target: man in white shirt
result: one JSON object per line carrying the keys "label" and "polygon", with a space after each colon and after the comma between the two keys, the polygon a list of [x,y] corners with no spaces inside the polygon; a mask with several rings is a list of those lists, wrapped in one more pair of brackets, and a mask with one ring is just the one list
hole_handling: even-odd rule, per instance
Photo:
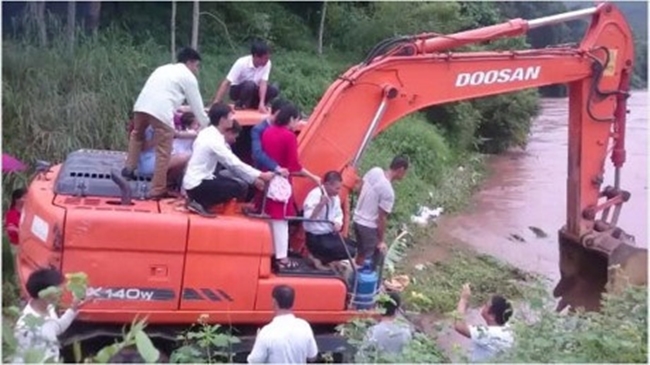
{"label": "man in white shirt", "polygon": [[280,93],[276,85],[268,85],[271,68],[270,50],[267,44],[262,41],[255,41],[252,45],[250,55],[241,57],[233,64],[229,72],[217,90],[213,103],[220,103],[228,89],[230,99],[235,102],[236,108],[247,109],[257,109],[262,113],[268,113],[267,105]]}
{"label": "man in white shirt", "polygon": [[488,362],[496,356],[511,347],[514,341],[513,335],[507,323],[512,314],[512,307],[509,301],[499,295],[493,295],[484,305],[481,310],[481,315],[487,325],[470,326],[466,323],[464,318],[465,314],[471,294],[471,290],[469,284],[465,284],[462,289],[459,301],[457,307],[458,316],[454,324],[455,331],[472,340],[471,362]]}
{"label": "man in white shirt", "polygon": [[373,266],[377,265],[377,252],[385,253],[387,246],[385,242],[385,235],[388,215],[392,212],[395,200],[395,194],[391,182],[400,180],[404,178],[409,166],[408,159],[399,155],[393,159],[388,170],[384,170],[379,167],[372,168],[364,175],[361,189],[353,218],[353,227],[357,243],[357,250],[356,265],[361,266],[368,257],[373,257]]}
{"label": "man in white shirt", "polygon": [[248,363],[302,364],[315,361],[318,354],[318,349],[313,332],[308,322],[295,316],[292,312],[295,296],[294,289],[286,285],[279,285],[274,288],[272,293],[275,316],[273,320],[259,331],[252,350],[247,359]]}
{"label": "man in white shirt", "polygon": [[239,176],[246,179],[249,184],[253,184],[260,189],[264,189],[264,181],[269,181],[274,177],[274,172],[262,172],[242,162],[231,150],[227,144],[224,135],[228,129],[232,128],[234,114],[230,106],[221,103],[212,105],[209,112],[210,126],[200,131],[193,145],[193,151],[187,166],[183,181],[183,187],[189,199],[188,210],[204,216],[211,216],[207,209],[214,205],[222,203],[242,196],[243,192],[240,185],[232,179],[215,178],[215,171],[218,163],[237,172]]}
{"label": "man in white shirt", "polygon": [[326,265],[333,261],[348,259],[348,252],[351,257],[356,256],[356,249],[340,233],[343,223],[343,213],[339,193],[342,186],[342,175],[336,171],[328,171],[323,178],[323,187],[316,187],[308,193],[303,205],[303,217],[309,220],[302,222],[306,235],[306,245],[312,256]]}
{"label": "man in white shirt", "polygon": [[[240,172],[235,169],[229,169],[218,162],[215,172],[216,178],[225,178],[235,180],[244,192],[242,196],[246,196],[245,201],[251,200],[254,196],[254,189],[249,189],[250,185],[245,178],[239,176],[245,176],[245,173]],[[232,151],[238,137],[242,130],[242,126],[234,119],[231,128],[225,131],[224,136],[227,147]]]}
{"label": "man in white shirt", "polygon": [[198,52],[190,48],[185,48],[179,52],[177,58],[178,62],[158,67],[149,77],[138,97],[134,106],[134,128],[129,141],[128,154],[122,174],[125,178],[134,179],[139,156],[143,146],[146,128],[151,125],[154,130],[155,165],[151,183],[150,198],[156,200],[170,196],[167,191],[167,173],[170,161],[175,130],[173,118],[176,110],[187,100],[195,116],[201,125],[205,126],[209,124],[200,93],[196,76],[198,72],[201,58]]}

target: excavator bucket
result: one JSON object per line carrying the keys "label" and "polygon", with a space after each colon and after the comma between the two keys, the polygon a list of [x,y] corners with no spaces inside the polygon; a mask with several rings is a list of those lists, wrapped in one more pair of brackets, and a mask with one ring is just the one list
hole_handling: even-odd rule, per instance
{"label": "excavator bucket", "polygon": [[628,285],[636,285],[643,286],[647,285],[647,249],[635,247],[626,234],[619,231],[619,234],[614,234],[602,232],[596,238],[587,241],[591,246],[583,245],[568,238],[561,231],[559,243],[561,277],[553,293],[556,298],[561,298],[556,309],[560,312],[568,306],[573,310],[581,307],[589,311],[596,311],[600,309],[602,294],[606,291],[614,293],[618,292]]}

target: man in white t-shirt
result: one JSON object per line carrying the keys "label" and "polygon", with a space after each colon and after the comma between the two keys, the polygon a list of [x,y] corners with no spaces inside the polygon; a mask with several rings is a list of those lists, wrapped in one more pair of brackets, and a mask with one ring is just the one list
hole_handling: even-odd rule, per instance
{"label": "man in white t-shirt", "polygon": [[134,105],[134,113],[133,130],[130,136],[127,159],[121,175],[130,179],[135,179],[135,172],[145,139],[145,130],[150,126],[154,129],[153,145],[155,149],[155,165],[151,183],[149,198],[157,200],[161,198],[172,197],[167,191],[167,173],[170,161],[175,130],[174,121],[174,113],[186,99],[195,116],[201,125],[206,126],[210,123],[205,111],[196,76],[198,72],[201,58],[196,50],[189,48],[185,48],[179,52],[177,58],[178,62],[158,67],[148,78]]}
{"label": "man in white t-shirt", "polygon": [[239,109],[257,109],[262,113],[268,113],[267,105],[280,93],[277,87],[268,83],[272,65],[270,59],[270,50],[267,44],[261,41],[255,41],[251,47],[251,55],[240,57],[232,66],[229,72],[217,90],[213,103],[220,103],[228,89],[230,99],[235,102],[235,107]]}
{"label": "man in white t-shirt", "polygon": [[356,255],[356,250],[351,243],[340,234],[343,224],[343,213],[339,195],[342,185],[342,175],[336,171],[328,171],[323,178],[323,187],[316,187],[309,192],[303,204],[304,218],[309,220],[302,222],[306,235],[306,245],[311,255],[326,265],[333,261],[348,260],[348,252],[351,257]]}
{"label": "man in white t-shirt", "polygon": [[252,350],[247,359],[248,363],[300,364],[315,361],[318,354],[318,349],[313,332],[308,322],[300,318],[295,317],[292,312],[295,296],[294,289],[286,285],[279,285],[274,288],[272,293],[275,316],[271,322],[262,328],[258,333]]}
{"label": "man in white t-shirt", "polygon": [[392,212],[395,200],[395,195],[391,182],[403,179],[407,172],[409,165],[408,158],[398,156],[393,159],[388,170],[384,170],[379,167],[372,168],[364,175],[361,189],[353,218],[353,224],[357,245],[356,265],[361,266],[368,257],[373,257],[373,267],[377,264],[377,252],[385,253],[387,246],[385,242],[385,235],[388,215]]}
{"label": "man in white t-shirt", "polygon": [[465,284],[462,289],[459,301],[457,307],[458,316],[454,323],[454,327],[457,332],[471,340],[472,344],[470,362],[489,362],[493,358],[511,347],[514,341],[512,332],[507,323],[512,314],[512,307],[509,301],[499,295],[493,295],[484,305],[481,310],[481,315],[487,325],[468,325],[465,321],[464,317],[466,312],[471,292],[469,284]]}

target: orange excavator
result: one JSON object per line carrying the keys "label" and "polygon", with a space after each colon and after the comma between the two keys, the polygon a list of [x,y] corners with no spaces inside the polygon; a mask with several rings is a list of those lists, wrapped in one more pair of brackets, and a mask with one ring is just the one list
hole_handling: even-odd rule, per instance
{"label": "orange excavator", "polygon": [[[425,107],[556,84],[567,84],[569,92],[568,131],[567,222],[559,231],[561,280],[553,292],[560,300],[559,310],[567,305],[598,309],[598,300],[607,283],[610,264],[617,263],[634,283],[646,285],[647,251],[634,246],[633,239],[617,226],[618,215],[631,194],[620,187],[620,172],[625,159],[626,104],[634,58],[632,34],[625,18],[613,4],[603,3],[594,7],[532,20],[516,19],[500,24],[449,35],[427,34],[387,39],[376,45],[363,62],[350,68],[330,86],[299,133],[299,155],[304,166],[320,175],[331,169],[344,173],[344,187],[341,197],[345,204],[345,217],[349,223],[349,193],[359,179],[357,167],[371,139],[402,118]],[[272,267],[272,238],[269,221],[243,212],[240,202],[232,202],[213,208],[217,214],[213,219],[190,214],[173,200],[144,201],[149,184],[147,180],[121,181],[112,173],[121,167],[126,156],[122,151],[80,150],[70,153],[62,164],[52,165],[42,162],[28,190],[20,226],[21,248],[17,261],[18,276],[23,286],[31,271],[48,265],[66,272],[86,272],[90,281],[89,293],[99,299],[85,307],[67,335],[68,341],[121,334],[121,328],[139,315],[147,315],[151,335],[174,339],[173,331],[195,322],[200,315],[207,314],[209,322],[235,326],[240,337],[251,339],[256,329],[273,317],[271,291],[277,284],[288,284],[296,290],[295,313],[312,323],[321,351],[334,351],[341,345],[332,328],[361,314],[351,304],[351,289],[343,278],[330,271],[317,270],[306,265],[286,273]],[[501,38],[526,35],[527,30],[582,18],[592,19],[580,44],[528,50],[480,52],[453,52],[460,47]],[[263,119],[255,111],[238,111],[236,118],[247,128]],[[610,152],[616,173],[613,185],[603,187],[605,161]],[[312,185],[300,178],[293,183],[297,201],[300,205]],[[236,151],[244,155],[249,142],[245,135]],[[291,240],[301,240],[299,229]]]}

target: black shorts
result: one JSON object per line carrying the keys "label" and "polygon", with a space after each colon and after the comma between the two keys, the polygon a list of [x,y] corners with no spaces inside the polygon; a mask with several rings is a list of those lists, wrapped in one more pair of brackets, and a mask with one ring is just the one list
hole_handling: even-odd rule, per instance
{"label": "black shorts", "polygon": [[363,257],[368,258],[374,255],[376,249],[380,242],[377,228],[372,228],[361,225],[353,221],[353,227],[357,244],[357,253]]}

